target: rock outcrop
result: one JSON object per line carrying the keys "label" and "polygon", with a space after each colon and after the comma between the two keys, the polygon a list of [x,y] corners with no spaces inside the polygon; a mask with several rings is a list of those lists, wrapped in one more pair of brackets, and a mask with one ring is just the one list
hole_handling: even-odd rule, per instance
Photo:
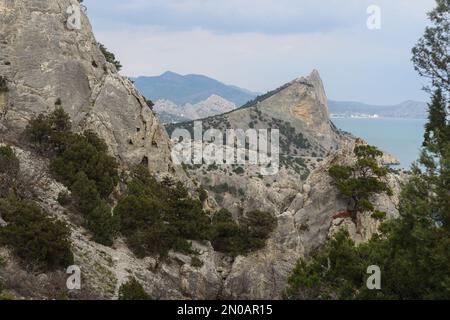
{"label": "rock outcrop", "polygon": [[0,0],[0,75],[6,79],[7,92],[0,93],[0,125],[16,131],[22,130],[29,119],[40,113],[51,111],[60,104],[71,117],[75,130],[93,129],[106,141],[112,153],[125,165],[129,166],[146,163],[153,172],[174,172],[175,169],[171,162],[167,134],[150,109],[143,98],[128,79],[119,75],[114,65],[108,63],[99,48],[86,15],[81,11],[81,30],[69,30],[66,23],[68,16],[65,10],[76,0],[48,0],[42,1],[20,0]]}
{"label": "rock outcrop", "polygon": [[196,104],[177,105],[171,101],[165,100],[159,100],[155,102],[153,109],[163,123],[173,123],[200,119],[217,115],[230,112],[236,109],[236,105],[233,103],[217,95],[211,95],[209,98]]}
{"label": "rock outcrop", "polygon": [[[258,252],[245,257],[240,257],[235,261],[227,278],[225,284],[226,291],[231,298],[246,299],[279,299],[286,287],[288,277],[299,258],[307,257],[313,250],[321,246],[337,231],[343,229],[348,231],[353,240],[357,243],[366,242],[377,232],[380,222],[372,218],[369,212],[360,214],[356,224],[349,218],[344,217],[340,218],[336,215],[347,209],[347,204],[339,195],[330,178],[327,171],[330,166],[336,164],[349,164],[355,161],[353,151],[356,143],[363,143],[360,141],[354,141],[344,146],[338,151],[332,153],[307,179],[285,211],[277,214],[278,226],[276,230],[269,240],[266,248]],[[394,196],[380,195],[374,197],[373,202],[377,210],[385,211],[389,219],[397,217],[398,213],[396,206],[400,192],[401,182],[407,177],[394,174],[389,174],[385,180],[393,191]]]}

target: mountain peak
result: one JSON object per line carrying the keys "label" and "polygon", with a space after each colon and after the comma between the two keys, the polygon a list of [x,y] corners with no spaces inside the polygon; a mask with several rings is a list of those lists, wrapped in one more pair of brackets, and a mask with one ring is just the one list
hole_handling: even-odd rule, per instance
{"label": "mountain peak", "polygon": [[313,69],[309,76],[311,78],[315,77],[320,78],[320,73],[317,69]]}
{"label": "mountain peak", "polygon": [[167,78],[174,78],[183,77],[183,76],[177,73],[171,71],[168,71],[164,72],[164,73],[160,75],[160,77]]}
{"label": "mountain peak", "polygon": [[206,102],[212,103],[219,102],[223,102],[230,103],[229,101],[222,97],[218,95],[214,94],[213,94],[204,101]]}

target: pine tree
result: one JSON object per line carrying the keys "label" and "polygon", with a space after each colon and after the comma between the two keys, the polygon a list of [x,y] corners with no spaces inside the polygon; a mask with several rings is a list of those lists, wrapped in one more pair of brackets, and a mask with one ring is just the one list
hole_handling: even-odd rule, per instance
{"label": "pine tree", "polygon": [[[428,14],[429,18],[431,22],[431,26],[427,27],[423,36],[412,50],[413,56],[412,60],[415,68],[421,76],[425,77],[431,80],[431,85],[434,89],[439,88],[448,93],[450,86],[450,72],[449,68],[450,60],[449,50],[450,36],[450,0],[436,0],[437,5],[435,9]],[[430,86],[425,89],[430,90]]]}
{"label": "pine tree", "polygon": [[446,144],[450,141],[450,132],[448,124],[447,117],[445,102],[444,98],[442,94],[442,90],[438,88],[434,93],[431,104],[429,106],[429,111],[428,122],[425,128],[426,129],[424,138],[424,142],[423,146],[427,151],[440,156],[444,156]]}
{"label": "pine tree", "polygon": [[370,211],[374,213],[374,217],[381,217],[386,214],[376,211],[374,205],[370,200],[372,195],[384,193],[391,195],[392,193],[388,185],[383,179],[388,174],[388,169],[378,164],[378,158],[384,154],[375,147],[366,145],[355,146],[354,153],[357,159],[355,164],[351,165],[334,165],[329,169],[329,173],[342,196],[348,200],[348,210],[354,222],[356,223],[358,213],[366,211]]}

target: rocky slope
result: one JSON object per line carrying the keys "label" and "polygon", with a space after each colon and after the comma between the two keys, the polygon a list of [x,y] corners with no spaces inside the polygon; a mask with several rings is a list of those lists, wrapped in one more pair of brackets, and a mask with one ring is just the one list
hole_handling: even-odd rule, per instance
{"label": "rocky slope", "polygon": [[[117,298],[119,286],[131,276],[139,280],[146,290],[156,299],[281,299],[288,277],[298,258],[305,257],[315,248],[321,245],[335,232],[340,228],[348,230],[355,241],[360,242],[366,241],[376,232],[379,222],[371,218],[369,213],[360,216],[357,229],[350,218],[335,218],[336,214],[346,209],[346,204],[337,194],[326,171],[330,165],[352,163],[354,144],[349,144],[337,152],[333,152],[305,182],[297,184],[297,192],[284,210],[274,213],[279,224],[268,241],[265,248],[257,252],[232,259],[214,251],[209,243],[193,243],[193,247],[199,252],[198,258],[204,263],[201,267],[194,266],[190,256],[170,251],[169,258],[164,263],[153,257],[139,259],[128,248],[121,238],[117,239],[111,248],[92,242],[90,233],[79,225],[77,217],[59,204],[57,200],[59,192],[67,190],[64,186],[53,180],[48,171],[48,160],[16,147],[15,152],[20,161],[21,175],[31,178],[35,187],[33,191],[41,207],[70,226],[75,262],[82,270],[83,280],[83,290],[68,293],[71,298],[80,299],[92,298],[111,299]],[[7,261],[6,265],[0,265],[0,280],[5,283],[14,297],[58,298],[57,293],[64,292],[66,276],[62,273],[32,274],[20,267],[7,249],[0,248],[0,258]],[[396,205],[402,176],[388,175],[388,182],[394,192],[394,197],[381,196],[374,199],[377,209],[385,210],[391,218],[397,216]]]}
{"label": "rocky slope", "polygon": [[177,105],[169,100],[159,100],[155,102],[153,109],[160,119],[162,123],[170,123],[185,122],[191,120],[195,120],[230,112],[236,109],[236,105],[233,103],[219,96],[214,94],[207,99],[198,103],[194,104]]}

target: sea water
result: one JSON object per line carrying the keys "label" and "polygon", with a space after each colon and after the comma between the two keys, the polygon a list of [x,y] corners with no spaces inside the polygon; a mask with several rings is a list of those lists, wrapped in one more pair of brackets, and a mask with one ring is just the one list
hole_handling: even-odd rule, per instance
{"label": "sea water", "polygon": [[427,121],[424,119],[385,118],[384,118],[333,118],[332,120],[338,128],[351,133],[356,136],[362,138],[372,145],[376,146],[380,149],[394,155],[401,163],[400,167],[407,169],[410,168],[411,164],[418,159],[421,146],[423,142],[424,131],[424,127]]}

